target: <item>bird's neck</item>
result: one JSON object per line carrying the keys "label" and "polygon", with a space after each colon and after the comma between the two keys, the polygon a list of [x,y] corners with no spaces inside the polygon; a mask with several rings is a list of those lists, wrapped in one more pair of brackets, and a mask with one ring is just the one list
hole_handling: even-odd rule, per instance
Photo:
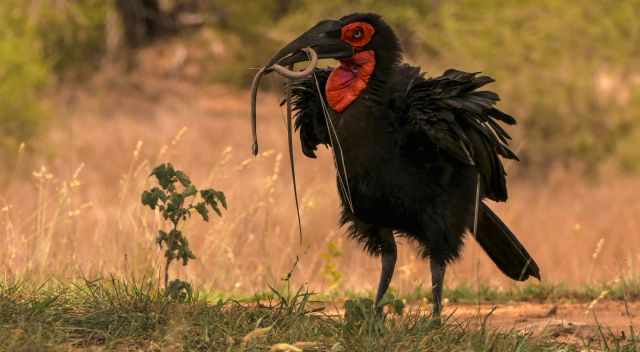
{"label": "bird's neck", "polygon": [[341,113],[362,96],[366,96],[367,103],[378,104],[383,104],[386,93],[386,89],[387,83],[393,71],[393,67],[400,61],[400,50],[392,50],[382,53],[377,53],[372,50],[368,50],[359,52],[347,59],[341,60],[339,66],[331,72],[326,85],[325,91],[329,106],[335,111]]}

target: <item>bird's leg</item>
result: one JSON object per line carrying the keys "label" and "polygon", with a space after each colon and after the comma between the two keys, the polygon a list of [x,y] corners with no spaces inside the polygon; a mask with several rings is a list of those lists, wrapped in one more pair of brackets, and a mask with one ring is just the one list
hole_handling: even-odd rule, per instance
{"label": "bird's leg", "polygon": [[381,230],[379,233],[383,240],[381,255],[381,272],[380,279],[375,300],[375,307],[381,312],[382,308],[379,305],[388,288],[394,273],[397,256],[397,248],[392,230]]}
{"label": "bird's leg", "polygon": [[444,279],[446,267],[445,263],[437,259],[430,257],[430,266],[432,283],[433,305],[433,317],[439,320],[442,309],[442,292],[444,283]]}

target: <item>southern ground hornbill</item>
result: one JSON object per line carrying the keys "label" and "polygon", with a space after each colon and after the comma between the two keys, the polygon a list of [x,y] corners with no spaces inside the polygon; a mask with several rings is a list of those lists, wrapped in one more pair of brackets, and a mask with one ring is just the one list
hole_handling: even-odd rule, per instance
{"label": "southern ground hornbill", "polygon": [[322,21],[278,52],[267,67],[277,64],[287,66],[306,60],[311,49],[317,57],[339,59],[340,65],[334,69],[314,69],[312,74],[294,80],[288,88],[304,155],[314,159],[317,146],[322,144],[333,147],[342,207],[341,223],[348,225],[350,236],[360,242],[371,255],[381,256],[382,270],[375,300],[379,304],[393,276],[397,253],[394,235],[405,236],[418,242],[423,257],[430,260],[435,317],[440,315],[442,290],[446,265],[459,256],[465,233],[475,231],[474,237],[502,272],[513,279],[523,281],[532,276],[540,279],[538,266],[512,232],[482,200],[506,201],[507,197],[505,172],[500,158],[518,159],[508,146],[509,135],[498,123],[514,124],[516,119],[494,107],[499,98],[494,92],[479,89],[494,81],[490,77],[450,69],[439,77],[425,78],[418,68],[402,63],[402,50],[392,29],[377,14],[352,14],[337,20]]}

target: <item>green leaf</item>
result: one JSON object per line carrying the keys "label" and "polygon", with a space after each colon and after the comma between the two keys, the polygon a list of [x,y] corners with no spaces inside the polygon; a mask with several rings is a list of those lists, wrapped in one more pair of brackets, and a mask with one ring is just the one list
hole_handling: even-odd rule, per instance
{"label": "green leaf", "polygon": [[392,305],[394,312],[398,315],[402,315],[404,311],[405,305],[404,301],[399,299],[395,299],[392,303]]}
{"label": "green leaf", "polygon": [[207,189],[203,190],[200,192],[202,197],[208,204],[217,202],[216,201],[216,191],[210,188],[211,189]]}
{"label": "green leaf", "polygon": [[210,206],[214,212],[216,212],[218,216],[222,216],[222,214],[218,206],[215,203],[211,205]]}
{"label": "green leaf", "polygon": [[220,202],[224,208],[225,209],[227,209],[227,203],[225,194],[222,192],[218,192],[218,198],[220,201]]}
{"label": "green leaf", "polygon": [[[150,208],[155,210],[156,206],[158,206],[158,201],[166,202],[167,196],[162,190],[157,187],[153,187],[150,191],[144,191],[141,196],[141,200],[142,204],[150,207]],[[160,208],[161,212],[163,210],[162,205]]]}
{"label": "green leaf", "polygon": [[155,187],[151,190],[155,193],[159,200],[163,201],[161,202],[166,202],[169,196],[163,191],[160,189],[156,187]]}
{"label": "green leaf", "polygon": [[195,196],[193,195],[197,194],[197,190],[195,186],[191,184],[186,187],[186,188],[182,193],[185,198],[188,197]]}
{"label": "green leaf", "polygon": [[154,176],[157,178],[158,182],[163,189],[173,191],[175,188],[173,184],[174,183],[173,179],[175,176],[175,171],[173,167],[170,163],[162,164],[153,169],[150,176]]}
{"label": "green leaf", "polygon": [[154,211],[157,204],[158,199],[152,192],[148,191],[144,191],[141,196],[141,201],[142,205],[149,206]]}
{"label": "green leaf", "polygon": [[170,281],[170,282],[166,290],[166,294],[172,299],[179,302],[185,302],[191,299],[193,295],[193,289],[191,285],[187,282],[177,279]]}
{"label": "green leaf", "polygon": [[174,213],[178,211],[178,210],[182,208],[184,201],[184,196],[178,193],[174,193],[169,197],[169,201],[167,205],[167,210],[165,210],[169,213]]}
{"label": "green leaf", "polygon": [[183,172],[179,170],[176,170],[175,172],[175,176],[178,180],[184,187],[188,187],[192,185],[192,183],[189,177]]}
{"label": "green leaf", "polygon": [[207,189],[201,191],[201,196],[206,203],[211,206],[214,211],[220,215],[222,215],[218,207],[218,202],[226,209],[227,207],[226,198],[223,192],[219,192],[211,188]]}
{"label": "green leaf", "polygon": [[208,222],[209,221],[209,217],[208,210],[205,203],[203,202],[197,203],[194,207],[196,210],[201,216],[203,220]]}

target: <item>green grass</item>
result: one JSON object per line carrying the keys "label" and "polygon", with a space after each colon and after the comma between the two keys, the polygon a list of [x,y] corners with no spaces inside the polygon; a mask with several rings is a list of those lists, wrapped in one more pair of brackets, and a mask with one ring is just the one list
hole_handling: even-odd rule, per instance
{"label": "green grass", "polygon": [[[526,302],[542,303],[573,302],[589,302],[598,298],[606,291],[605,299],[621,301],[623,300],[632,301],[640,300],[640,277],[633,278],[606,283],[598,283],[573,286],[555,283],[538,282],[516,285],[505,288],[483,285],[464,284],[453,287],[445,287],[443,294],[449,303],[463,304],[492,303],[500,304]],[[250,302],[256,300],[272,299],[276,297],[271,290],[252,294],[243,294],[214,291],[201,291],[200,296],[206,296],[209,300],[232,299],[242,302]],[[318,301],[341,301],[363,297],[372,298],[376,295],[374,291],[353,291],[349,290],[341,291],[337,290],[329,293],[318,293],[313,297]],[[420,286],[411,292],[399,292],[391,288],[389,292],[391,297],[403,300],[408,303],[417,302],[425,300],[431,301],[431,289]]]}
{"label": "green grass", "polygon": [[[606,291],[606,298],[614,300],[640,300],[640,280],[635,278],[628,280],[620,280],[609,283],[601,283],[571,287],[563,284],[547,283],[531,283],[523,285],[515,285],[508,288],[498,288],[485,285],[475,286],[467,284],[458,286],[453,288],[445,289],[444,296],[449,299],[449,303],[497,303],[520,302],[534,302],[539,303],[565,301],[570,302],[582,302],[591,301],[599,297]],[[430,290],[418,289],[402,297],[409,301],[431,297]]]}
{"label": "green grass", "polygon": [[36,287],[28,282],[0,282],[0,351],[60,351],[84,349],[92,350],[207,351],[261,351],[278,350],[274,345],[286,351],[304,350],[309,351],[579,351],[585,348],[616,351],[638,351],[638,337],[632,334],[625,339],[606,345],[607,337],[603,336],[601,341],[593,341],[586,345],[566,345],[544,336],[535,336],[515,331],[496,331],[481,325],[445,319],[442,324],[438,324],[423,312],[406,310],[400,314],[390,312],[383,321],[373,313],[368,299],[347,300],[345,316],[330,315],[322,311],[323,303],[313,302],[315,296],[303,291],[273,291],[273,298],[242,302],[234,300],[211,301],[198,293],[181,302],[167,298],[152,280],[122,280],[115,278],[95,281],[84,280],[72,283],[49,282]]}

